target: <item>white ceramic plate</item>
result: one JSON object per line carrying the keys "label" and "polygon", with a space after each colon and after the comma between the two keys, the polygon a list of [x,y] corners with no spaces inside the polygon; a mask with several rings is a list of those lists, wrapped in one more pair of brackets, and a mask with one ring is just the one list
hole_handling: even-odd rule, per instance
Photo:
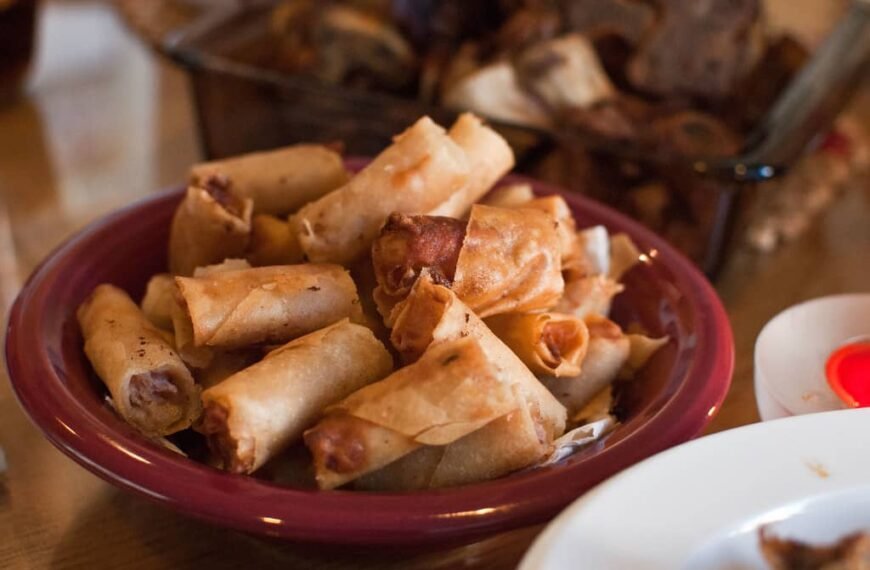
{"label": "white ceramic plate", "polygon": [[698,439],[648,459],[593,489],[574,503],[544,530],[521,563],[520,570],[632,569],[743,570],[766,568],[758,548],[758,528],[765,524],[776,535],[816,543],[830,542],[857,530],[870,530],[870,439],[870,408],[805,415],[751,425]]}

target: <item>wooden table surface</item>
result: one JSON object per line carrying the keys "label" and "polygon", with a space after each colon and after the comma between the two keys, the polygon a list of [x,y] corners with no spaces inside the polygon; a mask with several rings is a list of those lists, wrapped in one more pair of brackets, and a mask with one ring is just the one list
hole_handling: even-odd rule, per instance
{"label": "wooden table surface", "polygon": [[[124,30],[113,13],[102,2],[44,2],[39,59],[27,98],[0,110],[0,314],[4,314],[22,281],[40,259],[73,230],[122,204],[182,180],[186,167],[199,158],[187,85],[182,74],[154,58]],[[0,568],[267,568],[513,568],[541,527],[519,530],[458,549],[425,553],[344,550],[267,543],[190,520],[126,494],[97,479],[51,446],[22,414],[6,381],[0,381],[0,450],[5,453],[6,470],[0,453]],[[752,386],[752,348],[760,328],[777,312],[799,301],[827,294],[870,290],[870,194],[866,180],[854,179],[840,200],[801,238],[768,257],[742,255],[730,260],[717,284],[733,323],[738,360],[731,391],[710,432],[758,421]]]}

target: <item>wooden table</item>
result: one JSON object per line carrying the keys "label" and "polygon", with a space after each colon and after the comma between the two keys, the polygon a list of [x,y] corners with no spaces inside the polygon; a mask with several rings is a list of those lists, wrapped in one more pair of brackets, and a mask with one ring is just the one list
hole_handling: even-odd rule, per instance
{"label": "wooden table", "polygon": [[[120,205],[178,181],[198,156],[187,86],[181,73],[155,60],[123,30],[107,7],[96,2],[44,3],[42,50],[29,97],[0,111],[0,313],[4,313],[21,283],[37,262],[71,231]],[[346,550],[272,544],[195,522],[116,490],[67,459],[39,434],[19,409],[7,381],[0,381],[0,444],[9,467],[0,476],[0,567],[5,568],[236,568],[455,568],[513,568],[541,528],[523,529],[446,552],[414,553]],[[801,238],[769,257],[738,256],[727,265],[717,285],[733,322],[738,361],[731,392],[710,432],[758,421],[752,387],[752,346],[761,326],[780,310],[802,300],[826,294],[870,290],[870,194],[866,180],[853,180],[847,193]]]}

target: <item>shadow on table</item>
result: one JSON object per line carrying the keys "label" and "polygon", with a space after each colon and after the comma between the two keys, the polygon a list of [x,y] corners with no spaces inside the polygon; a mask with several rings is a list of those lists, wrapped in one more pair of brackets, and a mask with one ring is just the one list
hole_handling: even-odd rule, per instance
{"label": "shadow on table", "polygon": [[130,568],[320,568],[329,569],[362,568],[392,569],[423,568],[442,569],[459,567],[476,569],[514,568],[540,528],[523,529],[500,535],[471,545],[445,550],[432,550],[425,552],[402,551],[387,547],[377,549],[282,543],[265,540],[201,523],[112,488],[107,487],[84,513],[72,521],[54,550],[52,557],[52,568],[84,567],[89,568],[119,567]]}

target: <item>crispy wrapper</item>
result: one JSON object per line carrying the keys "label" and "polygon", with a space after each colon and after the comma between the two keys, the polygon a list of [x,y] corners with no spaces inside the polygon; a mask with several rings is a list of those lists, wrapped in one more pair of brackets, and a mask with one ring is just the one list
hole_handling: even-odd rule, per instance
{"label": "crispy wrapper", "polygon": [[300,144],[270,151],[253,153],[216,161],[197,164],[190,169],[191,184],[200,184],[205,180],[215,175],[228,177],[239,196],[253,200],[254,212],[276,215],[286,215],[338,188],[346,183],[349,177],[340,154],[322,145]]}
{"label": "crispy wrapper", "polygon": [[[182,359],[190,368],[197,370],[204,370],[210,367],[216,351],[209,346],[195,346],[193,326],[186,309],[185,301],[173,279],[173,301],[170,312],[174,336],[174,345]],[[194,278],[203,278],[225,272],[243,270],[252,267],[245,259],[227,259],[220,263],[196,268],[193,273]]]}
{"label": "crispy wrapper", "polygon": [[498,180],[512,169],[515,163],[513,152],[505,140],[495,131],[485,126],[479,118],[469,113],[463,113],[450,129],[448,135],[465,151],[470,171],[466,185],[428,214],[433,215],[461,218],[467,215],[472,205],[480,200]]}
{"label": "crispy wrapper", "polygon": [[593,275],[574,279],[570,279],[566,282],[564,295],[552,310],[571,315],[583,319],[592,315],[608,316],[613,298],[624,290],[624,286],[611,278],[604,275]]}
{"label": "crispy wrapper", "polygon": [[519,207],[536,198],[530,184],[522,183],[518,183],[501,186],[495,189],[480,202],[489,206],[509,208],[512,207]]}
{"label": "crispy wrapper", "polygon": [[497,208],[478,204],[473,206],[466,231],[466,236],[458,259],[452,288],[461,299],[481,317],[510,312],[523,312],[548,309],[556,305],[564,290],[564,283],[561,271],[561,249],[555,222],[546,214],[532,210]]}
{"label": "crispy wrapper", "polygon": [[[378,463],[388,464],[413,450],[417,446],[443,446],[451,443],[522,406],[511,384],[473,337],[433,345],[418,361],[397,371],[383,380],[364,387],[326,410],[327,418],[334,421],[321,423],[305,433],[305,440],[314,458],[316,478],[321,488],[329,488],[360,476],[373,466],[366,443],[373,443],[380,449],[374,452],[379,458]],[[376,425],[379,431],[392,432],[399,435],[379,441],[356,432],[370,430],[371,425]]]}
{"label": "crispy wrapper", "polygon": [[605,388],[618,378],[622,369],[629,360],[630,350],[630,341],[617,324],[601,316],[589,316],[586,321],[589,332],[589,345],[583,364],[581,373],[577,376],[559,378],[545,377],[540,380],[567,409],[569,416],[573,416]]}
{"label": "crispy wrapper", "polygon": [[572,211],[563,197],[554,195],[533,199],[517,207],[532,209],[541,211],[548,215],[557,224],[556,231],[559,239],[561,255],[563,263],[572,256],[576,245],[576,225]]}
{"label": "crispy wrapper", "polygon": [[570,315],[548,312],[550,313],[509,313],[490,317],[484,322],[523,362],[534,374],[560,377],[567,376],[575,376],[580,373],[582,362],[588,349],[589,335],[586,325],[582,319]]}
{"label": "crispy wrapper", "polygon": [[218,263],[227,258],[244,256],[250,238],[253,203],[234,194],[234,190],[225,180],[208,179],[203,186],[189,186],[185,197],[176,210],[171,226],[168,251],[170,272],[176,275],[190,276],[196,267]]}
{"label": "crispy wrapper", "polygon": [[303,264],[305,265],[274,266],[227,272],[199,278],[177,277],[176,282],[183,301],[182,307],[192,325],[194,346],[230,349],[259,344],[277,344],[316,330],[348,316],[354,322],[363,322],[363,316],[354,282],[343,267],[327,264]]}
{"label": "crispy wrapper", "polygon": [[363,476],[354,483],[355,488],[373,491],[406,491],[457,486],[490,480],[537,463],[548,454],[552,443],[543,440],[527,407],[521,407],[448,445],[423,447],[378,470]]}
{"label": "crispy wrapper", "polygon": [[172,309],[174,302],[175,282],[173,276],[167,273],[153,275],[147,284],[145,294],[141,302],[141,308],[146,317],[157,327],[164,330],[172,330]]}
{"label": "crispy wrapper", "polygon": [[388,215],[393,212],[408,213],[427,213],[443,203],[468,183],[470,171],[466,152],[428,117],[424,117],[394,139],[393,144],[376,157],[370,164],[339,189],[304,207],[291,219],[303,251],[309,260],[319,262],[349,263],[366,253]]}
{"label": "crispy wrapper", "polygon": [[566,412],[564,408],[546,389],[512,350],[500,340],[468,306],[463,303],[449,288],[434,283],[425,272],[415,284],[408,298],[395,308],[395,325],[391,334],[391,342],[406,362],[414,362],[433,344],[469,337],[477,339],[490,358],[502,371],[504,376],[519,387],[521,394],[547,441],[552,441],[564,431]]}
{"label": "crispy wrapper", "polygon": [[222,459],[224,468],[235,473],[251,473],[276,454],[301,437],[304,430],[316,422],[324,408],[359,389],[388,375],[392,369],[392,357],[367,327],[351,323],[346,319],[330,326],[294,340],[271,352],[261,361],[235,374],[202,394],[204,409],[203,420],[197,429],[207,436],[211,449]]}
{"label": "crispy wrapper", "polygon": [[111,285],[97,286],[90,297],[78,308],[77,315],[84,340],[84,350],[94,369],[109,391],[115,409],[121,417],[148,436],[163,436],[188,428],[201,414],[199,390],[187,368],[160,331],[146,317],[126,293]]}
{"label": "crispy wrapper", "polygon": [[617,281],[621,280],[625,273],[640,262],[642,253],[627,234],[621,233],[610,236],[610,261],[608,273],[610,278]]}
{"label": "crispy wrapper", "polygon": [[254,266],[289,265],[303,262],[304,257],[296,235],[288,221],[266,214],[256,214],[252,219],[250,240],[246,256],[247,260]]}
{"label": "crispy wrapper", "polygon": [[608,274],[610,269],[610,237],[606,227],[598,225],[578,231],[575,236],[574,242],[566,257],[563,257],[563,271],[566,281],[575,281],[585,277]]}

